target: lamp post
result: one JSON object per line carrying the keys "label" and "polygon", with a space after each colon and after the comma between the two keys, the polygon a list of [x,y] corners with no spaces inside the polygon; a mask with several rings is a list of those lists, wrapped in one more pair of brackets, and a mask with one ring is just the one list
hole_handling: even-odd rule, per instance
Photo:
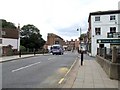
{"label": "lamp post", "polygon": [[19,57],[21,57],[21,53],[20,46],[20,24],[18,24],[18,33],[17,46],[17,50],[19,53]]}
{"label": "lamp post", "polygon": [[79,51],[80,49],[81,40],[80,42],[81,33],[81,28],[78,28],[77,31],[79,31]]}
{"label": "lamp post", "polygon": [[18,33],[17,46],[17,51],[20,51],[20,45],[19,47],[20,43],[20,24],[18,22]]}

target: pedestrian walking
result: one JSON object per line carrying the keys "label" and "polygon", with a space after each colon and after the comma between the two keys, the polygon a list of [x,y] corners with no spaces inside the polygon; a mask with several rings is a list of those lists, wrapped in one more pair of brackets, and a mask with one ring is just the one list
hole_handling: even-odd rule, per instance
{"label": "pedestrian walking", "polygon": [[84,53],[81,46],[81,67],[83,64],[83,55]]}
{"label": "pedestrian walking", "polygon": [[81,67],[83,64],[83,51],[81,51]]}

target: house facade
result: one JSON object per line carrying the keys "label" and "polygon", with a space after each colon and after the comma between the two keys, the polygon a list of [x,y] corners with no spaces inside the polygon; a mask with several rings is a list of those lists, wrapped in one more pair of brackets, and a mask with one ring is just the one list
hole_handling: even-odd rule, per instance
{"label": "house facade", "polygon": [[65,40],[61,37],[57,35],[52,33],[48,33],[47,38],[46,45],[45,43],[44,48],[50,50],[51,46],[55,44],[59,44],[63,46],[65,50],[77,50],[79,47],[79,42],[76,38],[75,40],[71,39],[71,41],[66,40],[68,41],[63,41]]}
{"label": "house facade", "polygon": [[92,50],[88,50],[91,56],[95,56],[97,53],[97,48],[99,47],[103,48],[101,47],[105,47],[109,48],[114,44],[108,43],[100,43],[102,39],[103,40],[109,41],[111,39],[118,39],[118,37],[116,38],[111,37],[111,38],[107,36],[112,33],[120,32],[120,10],[113,10],[111,11],[103,11],[93,12],[89,14],[88,23],[89,23],[88,32],[88,38],[89,36],[88,43],[89,41],[88,45],[92,46],[91,47],[90,49]]}
{"label": "house facade", "polygon": [[2,55],[6,55],[5,56],[11,53],[17,53],[19,51],[20,45],[19,31],[18,29],[1,29],[2,35],[1,41],[2,43]]}
{"label": "house facade", "polygon": [[49,49],[50,51],[51,46],[55,44],[59,44],[63,46],[64,44],[65,46],[65,42],[64,39],[57,35],[52,33],[48,33],[47,38],[46,44],[44,46],[45,49]]}
{"label": "house facade", "polygon": [[2,30],[0,30],[0,56],[2,56]]}
{"label": "house facade", "polygon": [[73,50],[78,50],[79,48],[79,43],[80,43],[76,38],[75,40],[71,39],[69,42],[67,39],[66,44],[67,47],[66,50],[70,50],[68,51]]}

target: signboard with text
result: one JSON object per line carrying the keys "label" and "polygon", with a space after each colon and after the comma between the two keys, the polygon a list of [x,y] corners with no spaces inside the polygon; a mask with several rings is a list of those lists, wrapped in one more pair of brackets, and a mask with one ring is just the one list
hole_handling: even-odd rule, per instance
{"label": "signboard with text", "polygon": [[120,38],[120,32],[115,32],[117,33],[107,33],[107,38]]}
{"label": "signboard with text", "polygon": [[107,43],[116,44],[120,44],[120,39],[97,39],[97,43]]}

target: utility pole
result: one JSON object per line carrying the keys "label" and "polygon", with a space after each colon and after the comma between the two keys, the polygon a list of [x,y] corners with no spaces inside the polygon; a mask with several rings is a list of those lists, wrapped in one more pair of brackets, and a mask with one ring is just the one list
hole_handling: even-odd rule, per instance
{"label": "utility pole", "polygon": [[17,45],[17,49],[19,52],[20,49],[20,45],[19,47],[20,41],[20,24],[18,24],[18,34]]}
{"label": "utility pole", "polygon": [[80,40],[79,45],[80,43],[79,48],[80,51],[81,41],[80,39],[81,35],[81,28],[77,29],[78,32],[79,30],[79,42]]}

